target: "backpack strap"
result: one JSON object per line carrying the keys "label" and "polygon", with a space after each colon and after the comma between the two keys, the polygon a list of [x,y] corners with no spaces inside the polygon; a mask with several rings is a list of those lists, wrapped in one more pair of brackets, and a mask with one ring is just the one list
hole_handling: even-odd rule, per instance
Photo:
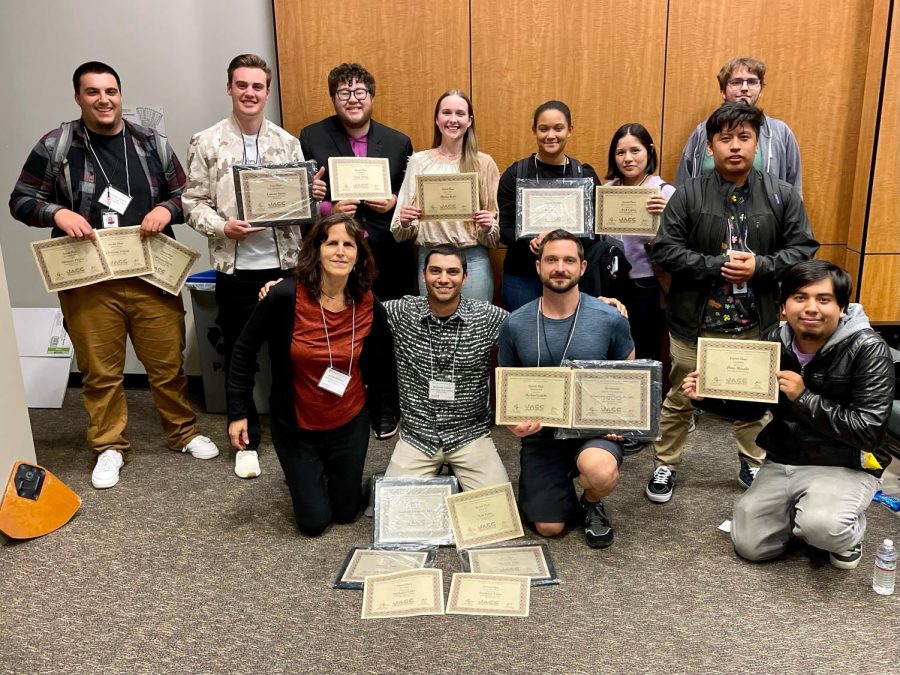
{"label": "backpack strap", "polygon": [[517,180],[525,178],[527,174],[527,170],[530,163],[530,157],[518,160],[516,164],[516,178]]}
{"label": "backpack strap", "polygon": [[155,141],[157,154],[162,164],[163,171],[165,172],[168,166],[170,159],[169,148],[166,136],[159,132],[155,126],[152,130]]}
{"label": "backpack strap", "polygon": [[74,205],[73,196],[71,192],[71,186],[67,158],[68,152],[71,146],[73,134],[73,121],[67,121],[60,124],[60,134],[58,138],[51,157],[50,168],[51,179],[55,182],[61,171],[64,173],[64,191],[69,200],[70,205]]}

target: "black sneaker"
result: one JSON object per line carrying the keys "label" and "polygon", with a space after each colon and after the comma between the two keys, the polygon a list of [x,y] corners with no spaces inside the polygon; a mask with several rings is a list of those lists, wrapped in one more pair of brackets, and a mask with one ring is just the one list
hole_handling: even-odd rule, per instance
{"label": "black sneaker", "polygon": [[656,469],[651,477],[645,490],[645,493],[648,499],[656,503],[664,503],[669,501],[672,497],[676,482],[676,471],[664,465],[660,465]]}
{"label": "black sneaker", "polygon": [[399,426],[399,421],[391,415],[383,415],[380,424],[380,430],[375,432],[376,439],[381,440],[385,440],[391,438],[397,433]]}
{"label": "black sneaker", "polygon": [[586,542],[589,547],[599,549],[609,547],[613,542],[614,534],[612,529],[602,501],[598,501],[594,503],[588,501],[582,496],[581,503],[585,511],[584,521]]}
{"label": "black sneaker", "polygon": [[759,466],[750,466],[747,461],[741,460],[741,465],[738,480],[740,485],[745,489],[749,489],[753,482],[759,470]]}
{"label": "black sneaker", "polygon": [[830,562],[833,567],[844,570],[851,570],[856,568],[860,564],[862,549],[862,543],[849,550],[841,552],[830,552],[829,557]]}
{"label": "black sneaker", "polygon": [[634,439],[625,439],[621,444],[623,455],[632,455],[641,452],[648,444],[647,442]]}

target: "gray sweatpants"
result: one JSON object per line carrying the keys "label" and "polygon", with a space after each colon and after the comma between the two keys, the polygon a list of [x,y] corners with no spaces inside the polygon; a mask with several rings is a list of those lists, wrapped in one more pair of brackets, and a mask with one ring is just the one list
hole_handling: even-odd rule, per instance
{"label": "gray sweatpants", "polygon": [[767,560],[778,556],[784,551],[792,535],[801,538],[814,547],[833,552],[843,552],[853,548],[862,540],[866,527],[865,511],[877,489],[877,478],[863,471],[840,467],[788,465],[766,461],[761,467],[750,488],[735,503],[731,536],[735,550],[743,558],[754,561]]}

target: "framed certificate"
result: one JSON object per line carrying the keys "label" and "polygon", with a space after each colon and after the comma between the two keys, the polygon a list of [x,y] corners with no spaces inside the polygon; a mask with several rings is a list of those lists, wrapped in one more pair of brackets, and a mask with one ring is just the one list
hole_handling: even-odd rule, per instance
{"label": "framed certificate", "polygon": [[81,287],[113,278],[113,274],[103,251],[97,238],[80,240],[66,236],[31,243],[32,251],[47,292],[52,292]]}
{"label": "framed certificate", "polygon": [[584,192],[579,188],[521,188],[518,195],[521,206],[521,229],[517,228],[517,237],[522,238],[534,236],[548,230],[562,229],[581,237],[589,233],[585,231],[584,204]]}
{"label": "framed certificate", "polygon": [[443,578],[441,569],[418,569],[365,577],[361,618],[392,618],[425,615],[444,615]]}
{"label": "framed certificate", "polygon": [[424,212],[419,221],[464,220],[471,220],[479,207],[478,173],[445,174],[420,174],[416,176],[416,202]]}
{"label": "framed certificate", "polygon": [[391,191],[390,168],[388,158],[360,157],[329,157],[328,162],[328,172],[330,191],[332,202],[346,199],[361,200],[375,200],[390,199],[392,195]]}
{"label": "framed certificate", "polygon": [[130,226],[132,227],[102,229],[95,232],[110,268],[115,278],[127,278],[152,273],[154,268],[149,242],[152,237],[141,239],[140,226]]}
{"label": "framed certificate", "polygon": [[199,257],[199,253],[162,233],[159,233],[146,239],[149,245],[153,261],[153,273],[141,276],[143,280],[174,295],[179,294],[195,262]]}
{"label": "framed certificate", "polygon": [[375,486],[374,523],[374,544],[379,547],[401,544],[448,545],[453,544],[453,534],[444,498],[458,491],[457,479],[450,477],[418,478],[398,478],[377,478]]}
{"label": "framed certificate", "polygon": [[652,370],[647,369],[574,369],[573,374],[573,416],[572,427],[605,430],[612,432],[623,430],[650,432],[652,419],[651,398]]}
{"label": "framed certificate", "polygon": [[465,571],[476,573],[526,576],[531,579],[531,585],[559,584],[559,580],[547,545],[535,543],[523,545],[475,548],[462,551]]}
{"label": "framed certificate", "polygon": [[780,367],[780,343],[776,342],[709,338],[698,338],[697,365],[699,373],[697,383],[697,395],[705,397],[773,403],[778,401],[779,389],[776,374]]}
{"label": "framed certificate", "polygon": [[529,613],[531,584],[529,577],[523,576],[465,573],[453,573],[446,611],[449,614],[460,614],[498,616],[527,617]]}
{"label": "framed certificate", "polygon": [[419,550],[393,550],[377,549],[369,547],[354,547],[347,555],[332,587],[337,588],[362,590],[366,577],[386,574],[411,569],[419,569],[432,566],[435,558],[435,548],[426,548]]}
{"label": "framed certificate", "polygon": [[282,164],[262,165],[236,165],[232,166],[239,218],[255,226],[276,226],[299,225],[314,222],[319,212],[312,197],[312,181],[317,168],[314,161]]}
{"label": "framed certificate", "polygon": [[596,190],[595,223],[595,232],[599,234],[654,236],[659,228],[660,216],[649,213],[646,208],[647,200],[652,196],[659,194],[659,187],[598,186]]}
{"label": "framed certificate", "polygon": [[501,367],[496,369],[497,394],[496,399],[496,424],[514,425],[529,421],[538,421],[548,426],[571,426],[571,392],[572,372],[570,368],[549,367],[545,368],[507,368]]}
{"label": "framed certificate", "polygon": [[522,537],[524,533],[510,482],[475,490],[462,492],[445,498],[455,541],[458,550]]}

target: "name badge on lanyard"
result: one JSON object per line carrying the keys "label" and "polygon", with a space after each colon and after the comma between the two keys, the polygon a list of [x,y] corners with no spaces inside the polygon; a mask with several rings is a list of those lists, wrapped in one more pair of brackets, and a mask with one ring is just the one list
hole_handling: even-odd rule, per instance
{"label": "name badge on lanyard", "polygon": [[113,210],[119,214],[124,215],[132,200],[131,196],[109,185],[98,199],[99,203]]}
{"label": "name badge on lanyard", "polygon": [[429,399],[441,401],[455,401],[455,383],[451,381],[447,381],[432,379],[429,382]]}
{"label": "name badge on lanyard", "polygon": [[340,397],[344,395],[345,391],[351,380],[351,375],[340,371],[330,366],[325,371],[318,383],[318,387],[336,395]]}
{"label": "name badge on lanyard", "polygon": [[102,225],[104,229],[115,228],[119,228],[119,215],[115,211],[107,210],[103,210],[101,214]]}

